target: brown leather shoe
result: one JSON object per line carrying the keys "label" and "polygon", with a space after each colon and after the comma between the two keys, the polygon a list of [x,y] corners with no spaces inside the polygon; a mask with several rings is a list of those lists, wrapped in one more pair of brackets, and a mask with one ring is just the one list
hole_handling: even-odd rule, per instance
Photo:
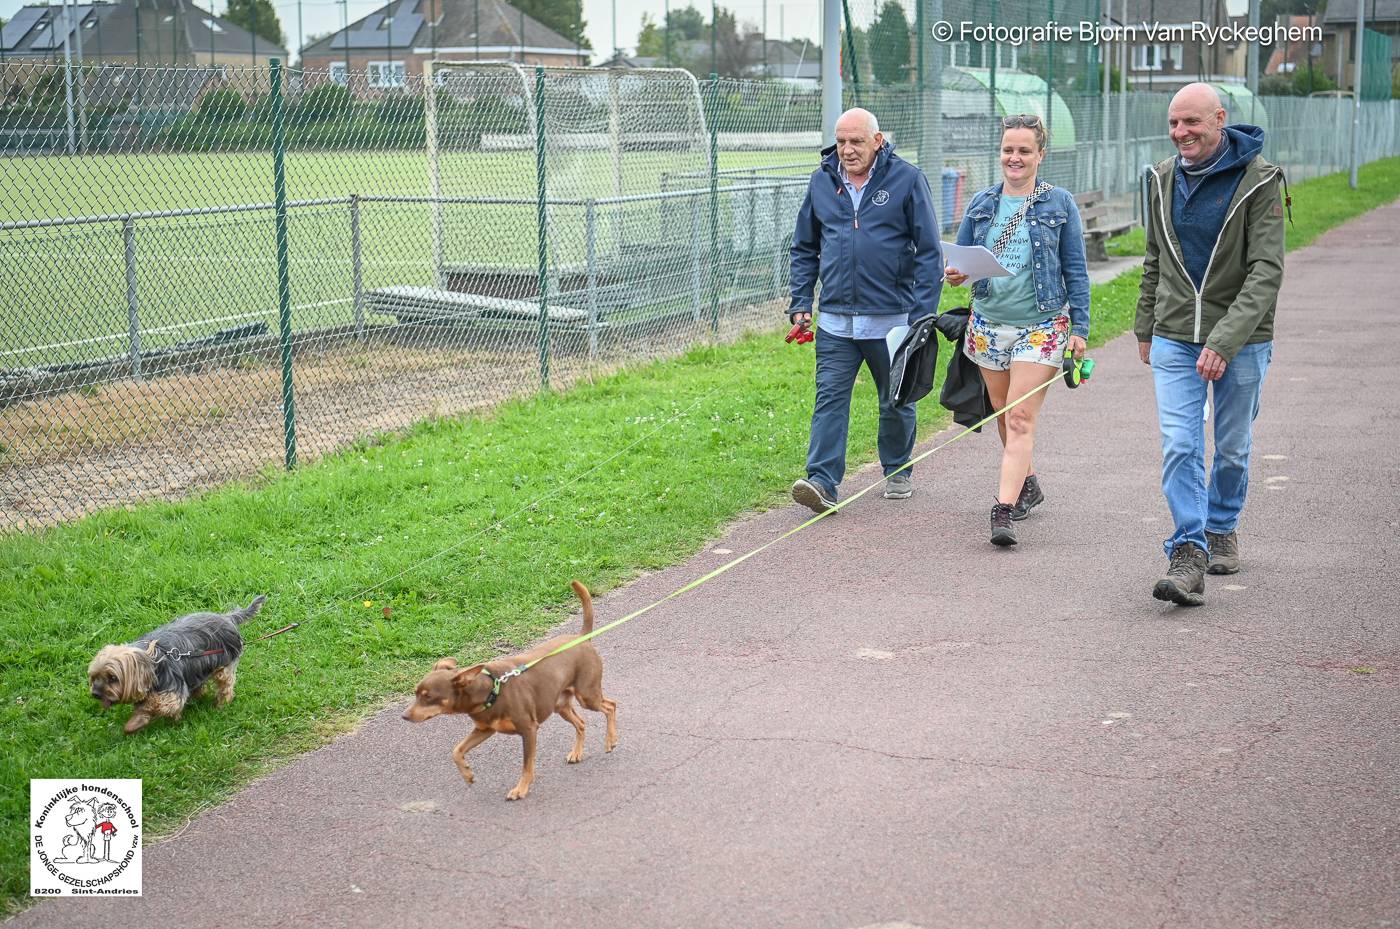
{"label": "brown leather shoe", "polygon": [[1153,598],[1185,606],[1198,606],[1204,603],[1205,578],[1208,554],[1193,543],[1186,542],[1179,545],[1173,550],[1168,573],[1156,582],[1153,589]]}
{"label": "brown leather shoe", "polygon": [[1228,575],[1237,573],[1240,569],[1240,564],[1237,534],[1233,531],[1225,534],[1216,534],[1207,530],[1206,535],[1209,548],[1209,565],[1206,572],[1215,575]]}

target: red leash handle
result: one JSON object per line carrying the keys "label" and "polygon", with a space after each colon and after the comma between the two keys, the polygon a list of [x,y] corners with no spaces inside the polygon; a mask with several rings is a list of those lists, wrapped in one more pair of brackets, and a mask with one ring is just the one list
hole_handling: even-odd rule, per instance
{"label": "red leash handle", "polygon": [[815,337],[806,324],[800,322],[793,325],[785,338],[785,342],[790,343],[796,341],[799,345],[813,342]]}

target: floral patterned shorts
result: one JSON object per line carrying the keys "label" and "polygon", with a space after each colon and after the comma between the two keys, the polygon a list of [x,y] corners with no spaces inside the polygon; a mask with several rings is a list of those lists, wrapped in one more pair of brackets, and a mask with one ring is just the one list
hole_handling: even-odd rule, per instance
{"label": "floral patterned shorts", "polygon": [[1067,315],[1054,316],[1041,323],[1026,327],[992,323],[975,311],[971,315],[963,348],[965,355],[980,367],[1003,371],[1008,370],[1012,362],[1029,362],[1058,367],[1062,364],[1062,356],[1070,334],[1070,321]]}

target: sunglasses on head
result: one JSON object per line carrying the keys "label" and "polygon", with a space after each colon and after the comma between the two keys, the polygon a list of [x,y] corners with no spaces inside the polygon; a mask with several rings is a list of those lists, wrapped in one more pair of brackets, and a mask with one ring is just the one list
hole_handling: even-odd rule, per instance
{"label": "sunglasses on head", "polygon": [[1039,116],[1034,114],[1020,114],[1003,117],[1002,124],[1004,128],[1035,128],[1041,124],[1041,120]]}

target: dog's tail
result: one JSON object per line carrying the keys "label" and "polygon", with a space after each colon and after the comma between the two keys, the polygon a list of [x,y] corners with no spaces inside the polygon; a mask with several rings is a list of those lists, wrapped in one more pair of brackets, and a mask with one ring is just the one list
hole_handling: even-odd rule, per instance
{"label": "dog's tail", "polygon": [[585,635],[593,630],[594,620],[594,614],[591,596],[588,590],[581,582],[575,580],[570,583],[572,588],[580,600],[583,608],[583,622],[582,631]]}
{"label": "dog's tail", "polygon": [[245,608],[233,611],[230,615],[234,619],[235,623],[240,625],[255,616],[263,606],[267,599],[267,595],[259,595]]}

